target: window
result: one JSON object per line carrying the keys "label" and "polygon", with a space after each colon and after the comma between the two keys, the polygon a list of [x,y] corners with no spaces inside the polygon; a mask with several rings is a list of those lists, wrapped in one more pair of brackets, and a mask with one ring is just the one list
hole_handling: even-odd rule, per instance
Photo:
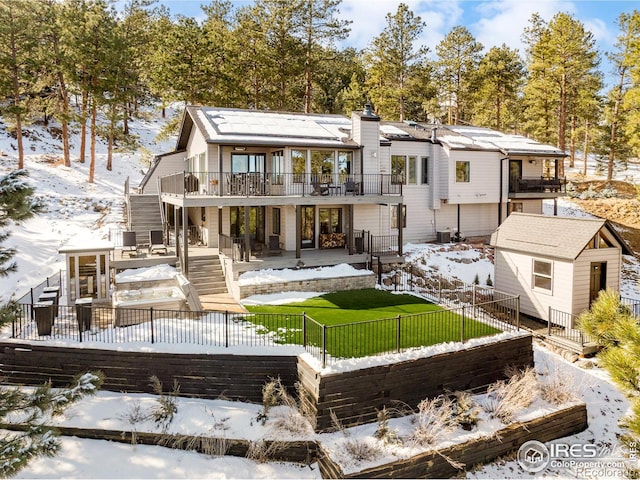
{"label": "window", "polygon": [[510,213],[515,212],[523,212],[523,203],[521,202],[510,202],[509,205],[509,211]]}
{"label": "window", "polygon": [[334,151],[319,151],[311,151],[311,174],[316,177],[317,180],[328,183],[332,183],[330,177],[334,169]]}
{"label": "window", "polygon": [[533,287],[539,289],[550,291],[552,290],[552,263],[547,261],[533,259]]}
{"label": "window", "polygon": [[273,208],[272,211],[272,233],[275,235],[280,235],[281,231],[281,212],[280,208]]}
{"label": "window", "polygon": [[409,156],[407,162],[407,169],[408,173],[407,184],[417,184],[417,157],[413,156]]}
{"label": "window", "polygon": [[[398,209],[399,205],[392,205],[391,208],[391,228],[398,228],[398,217],[397,219]],[[402,228],[406,228],[406,205],[402,205],[402,214],[401,212],[402,220]]]}
{"label": "window", "polygon": [[338,208],[319,208],[320,229],[320,233],[323,234],[338,233],[342,233],[342,209]]}
{"label": "window", "polygon": [[429,175],[429,170],[428,165],[429,157],[421,157],[421,183],[425,185],[429,185],[428,173]]}
{"label": "window", "polygon": [[352,174],[352,162],[353,156],[352,152],[346,151],[338,151],[338,173],[342,175],[348,174]]}
{"label": "window", "polygon": [[292,150],[291,153],[292,166],[293,180],[294,183],[304,183],[304,179],[306,170],[306,151]]}
{"label": "window", "polygon": [[403,184],[405,180],[405,156],[395,155],[391,155],[391,164],[392,184]]}
{"label": "window", "polygon": [[456,183],[466,183],[470,182],[470,162],[466,161],[456,161]]}
{"label": "window", "polygon": [[283,185],[284,162],[283,150],[278,151],[272,152],[271,157],[271,183],[275,185]]}

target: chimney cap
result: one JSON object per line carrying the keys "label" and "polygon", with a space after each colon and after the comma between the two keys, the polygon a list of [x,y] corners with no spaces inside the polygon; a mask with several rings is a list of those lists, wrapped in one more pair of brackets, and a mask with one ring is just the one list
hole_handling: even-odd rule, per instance
{"label": "chimney cap", "polygon": [[363,120],[372,120],[379,121],[380,117],[373,112],[373,107],[370,101],[367,101],[364,106],[362,112],[353,112],[359,115]]}

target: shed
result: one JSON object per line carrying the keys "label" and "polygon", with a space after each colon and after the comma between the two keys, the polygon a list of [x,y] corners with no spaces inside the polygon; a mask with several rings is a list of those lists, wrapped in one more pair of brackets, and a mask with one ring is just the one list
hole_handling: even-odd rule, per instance
{"label": "shed", "polygon": [[527,315],[548,321],[552,310],[568,314],[561,317],[566,319],[566,328],[573,328],[571,317],[585,311],[601,290],[609,288],[619,291],[622,259],[622,254],[633,254],[624,240],[607,220],[601,219],[550,216],[519,213],[512,213],[492,235],[490,244],[495,248],[495,289],[501,291],[521,296],[520,311]]}
{"label": "shed", "polygon": [[65,255],[66,268],[67,300],[69,304],[79,298],[94,298],[100,300],[109,299],[111,279],[110,256],[114,249],[114,245],[110,242],[93,240],[84,242],[80,239],[76,239],[71,243],[59,248],[59,253]]}

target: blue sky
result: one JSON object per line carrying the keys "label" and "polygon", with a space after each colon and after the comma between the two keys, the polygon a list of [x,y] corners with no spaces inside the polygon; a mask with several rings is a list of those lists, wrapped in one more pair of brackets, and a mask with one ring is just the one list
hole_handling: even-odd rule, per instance
{"label": "blue sky", "polygon": [[[545,0],[403,0],[427,24],[421,39],[423,45],[428,46],[431,56],[435,55],[435,47],[452,28],[463,24],[487,50],[491,47],[506,44],[523,52],[521,36],[532,13],[537,12],[546,20],[550,20],[557,12],[569,13],[582,22],[588,30],[592,32],[602,53],[612,50],[618,31],[616,23],[620,13],[640,9],[639,1],[595,0],[577,0],[571,1]],[[343,0],[340,10],[342,18],[352,20],[350,37],[343,44],[363,49],[386,27],[385,14],[395,12],[400,1],[392,0]],[[160,0],[175,14],[179,13],[199,18],[203,17],[200,6],[208,1],[176,0]],[[603,72],[607,77],[610,73],[603,54]],[[248,0],[234,1],[238,6],[253,3]]]}

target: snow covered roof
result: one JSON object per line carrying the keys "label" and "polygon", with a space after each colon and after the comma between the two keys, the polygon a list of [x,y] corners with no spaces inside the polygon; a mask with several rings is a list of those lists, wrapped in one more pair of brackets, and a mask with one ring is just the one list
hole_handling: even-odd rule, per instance
{"label": "snow covered roof", "polygon": [[530,254],[567,260],[575,260],[589,243],[602,228],[606,228],[621,246],[623,253],[630,255],[630,251],[623,240],[607,220],[569,217],[561,217],[514,212],[503,222],[491,236],[490,246],[515,251],[525,252]]}
{"label": "snow covered roof", "polygon": [[293,113],[197,106],[187,107],[180,136],[178,140],[178,148],[185,148],[192,125],[196,124],[208,143],[243,145],[279,145],[357,148],[357,144],[350,140],[351,120],[343,115]]}

